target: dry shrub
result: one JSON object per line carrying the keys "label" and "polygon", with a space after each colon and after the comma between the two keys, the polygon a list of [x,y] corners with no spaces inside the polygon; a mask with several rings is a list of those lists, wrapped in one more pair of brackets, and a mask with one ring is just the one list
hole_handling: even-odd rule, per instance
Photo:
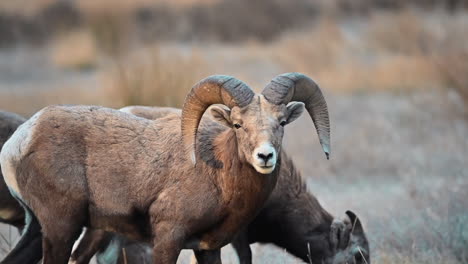
{"label": "dry shrub", "polygon": [[455,88],[465,101],[465,105],[468,105],[468,55],[468,49],[466,44],[468,41],[468,21],[465,13],[450,14],[440,11],[429,14],[406,10],[398,14],[389,16],[385,16],[372,22],[370,38],[370,42],[375,49],[382,49],[391,54],[402,54],[408,57],[419,57],[424,63],[420,65],[419,69],[427,69],[419,77],[424,78],[430,83],[435,84],[440,87]]}
{"label": "dry shrub", "polygon": [[417,89],[426,89],[454,87],[466,98],[468,82],[468,65],[467,61],[468,23],[465,12],[453,15],[443,11],[432,12],[404,9],[396,13],[378,12],[369,17],[365,17],[359,20],[351,20],[344,24],[335,19],[324,18],[309,31],[301,31],[284,35],[277,44],[271,45],[272,55],[285,71],[297,71],[306,73],[318,80],[322,86],[335,91],[343,91],[347,92],[376,90],[381,91],[409,91]]}
{"label": "dry shrub", "polygon": [[434,67],[428,62],[427,58],[419,57],[394,56],[384,59],[380,59],[375,65],[360,61],[354,61],[332,68],[322,70],[316,74],[317,78],[324,86],[332,89],[336,92],[376,91],[385,91],[396,92],[411,91],[423,89],[432,89],[437,88],[437,83],[440,79],[438,73]]}
{"label": "dry shrub", "polygon": [[28,117],[45,107],[49,105],[60,104],[73,104],[96,105],[103,105],[104,99],[102,94],[94,89],[88,89],[82,86],[83,84],[69,86],[63,85],[63,86],[46,89],[41,88],[36,90],[24,92],[6,91],[0,93],[0,101],[1,109],[19,114]]}
{"label": "dry shrub", "polygon": [[[180,0],[176,1],[162,0],[120,0],[116,1],[108,0],[99,1],[87,0],[66,1],[56,0],[37,0],[32,4],[24,0],[17,1],[3,1],[9,4],[0,3],[0,23],[0,33],[5,32],[11,36],[6,40],[0,40],[2,42],[15,43],[23,40],[37,45],[66,30],[89,26],[96,35],[99,44],[107,51],[113,52],[124,42],[147,40],[184,40],[236,42],[252,39],[263,41],[271,41],[287,30],[307,27],[317,18],[317,14],[331,14],[342,17],[362,16],[363,13],[370,14],[376,10],[398,11],[413,6],[429,9],[441,8],[454,11],[468,7],[468,0],[447,0],[443,1],[425,0],[412,1],[374,0],[292,0],[288,1],[278,0]],[[14,18],[7,16],[1,22],[3,10]],[[21,38],[17,39],[12,32],[19,32]],[[26,12],[29,17],[23,17]],[[8,30],[15,27],[14,31]],[[38,36],[33,38],[29,35]]]}
{"label": "dry shrub", "polygon": [[[80,14],[71,1],[46,1],[42,0],[34,3],[22,3],[25,1],[18,1],[18,7],[21,7],[17,11],[13,10],[0,8],[0,46],[9,47],[22,43],[37,45],[44,44],[52,37],[62,33],[76,28],[80,25],[81,19]],[[17,2],[15,1],[2,1],[5,2]],[[25,10],[24,12],[19,10]]]}
{"label": "dry shrub", "polygon": [[189,7],[197,5],[211,4],[221,1],[219,0],[179,0],[175,1],[169,0],[113,0],[101,0],[97,1],[93,0],[76,0],[77,4],[83,12],[92,12],[99,9],[101,10],[105,9],[109,9],[109,7],[120,10],[135,11],[143,7],[158,5],[169,5],[177,7]]}
{"label": "dry shrub", "polygon": [[455,88],[468,104],[468,53],[468,49],[466,44],[468,41],[468,21],[466,18],[466,13],[449,14],[441,11],[433,12],[429,15],[409,9],[396,14],[391,15],[387,14],[372,18],[369,38],[369,42],[372,48],[389,54],[401,54],[408,58],[419,57],[421,62],[426,61],[417,68],[424,70],[419,77],[432,81],[433,84],[450,88]]}
{"label": "dry shrub", "polygon": [[372,26],[370,30],[369,38],[372,48],[377,50],[382,49],[386,52],[392,54],[403,54],[408,57],[412,57],[417,56],[426,60],[425,65],[421,64],[421,68],[433,68],[420,77],[428,76],[428,80],[435,81],[438,85],[456,89],[468,104],[468,54],[468,20],[465,13],[461,13],[449,14],[445,12],[434,12],[429,15],[412,10],[404,10],[403,12],[389,16],[385,15],[378,18],[371,19]]}
{"label": "dry shrub", "polygon": [[5,13],[30,16],[35,15],[46,7],[51,5],[58,1],[54,0],[37,0],[33,1],[25,0],[16,0],[14,1],[0,1],[0,10]]}
{"label": "dry shrub", "polygon": [[136,22],[136,29],[140,38],[154,40],[194,40],[204,42],[212,41],[225,42],[238,42],[253,39],[264,41],[272,40],[285,30],[306,25],[317,13],[316,5],[306,0],[293,0],[286,2],[279,0],[259,0],[255,1],[243,0],[219,0],[188,6],[183,6],[171,4],[157,4],[137,9],[133,17]]}
{"label": "dry shrub", "polygon": [[344,14],[354,14],[358,13],[359,14],[368,13],[373,10],[379,9],[380,10],[399,10],[410,7],[415,7],[425,9],[435,9],[440,8],[452,11],[459,9],[464,9],[468,8],[468,0],[414,0],[410,1],[404,0],[337,0],[333,1],[329,1],[335,3],[337,9]]}
{"label": "dry shrub", "polygon": [[125,10],[110,8],[95,8],[97,9],[92,9],[85,14],[86,27],[92,34],[99,50],[106,55],[111,56],[119,56],[125,50],[127,50],[134,36],[132,36],[133,28],[133,21],[129,12]]}
{"label": "dry shrub", "polygon": [[134,54],[118,59],[113,68],[105,73],[103,77],[104,81],[105,93],[109,100],[109,104],[115,107],[120,107],[130,105],[151,105],[181,107],[190,88],[199,80],[209,74],[204,61],[195,51],[186,56],[175,52],[158,48],[151,48],[145,50],[138,54]]}
{"label": "dry shrub", "polygon": [[468,50],[463,51],[455,52],[450,52],[445,56],[436,57],[436,60],[439,66],[440,71],[443,75],[448,85],[456,89],[463,99],[467,108],[468,108]]}
{"label": "dry shrub", "polygon": [[274,48],[280,50],[284,51],[275,53],[274,54],[282,65],[283,64],[287,68],[297,68],[303,71],[316,72],[328,67],[332,67],[343,53],[346,44],[340,28],[335,20],[326,19],[322,19],[314,27],[311,31],[295,32],[294,34],[286,35],[282,39]]}
{"label": "dry shrub", "polygon": [[[281,65],[288,71],[297,71],[306,73],[318,80],[323,86],[336,91],[350,92],[368,90],[385,90],[396,91],[417,89],[437,86],[440,78],[437,69],[433,64],[428,56],[423,55],[419,45],[415,45],[410,39],[407,44],[401,42],[403,36],[394,36],[393,43],[399,43],[394,46],[386,40],[388,36],[374,28],[381,26],[372,23],[371,29],[358,31],[352,40],[346,37],[343,29],[336,20],[324,19],[312,31],[286,36],[272,49],[279,50],[274,53]],[[379,21],[386,29],[391,27],[386,24],[390,18],[384,17],[385,23]],[[405,20],[407,16],[402,16]]]}
{"label": "dry shrub", "polygon": [[51,48],[51,59],[53,64],[61,68],[81,70],[93,68],[97,62],[98,53],[94,38],[88,31],[81,30],[79,31],[72,31],[62,35],[53,41]]}
{"label": "dry shrub", "polygon": [[432,55],[437,66],[444,79],[445,82],[448,87],[456,89],[463,99],[464,99],[465,105],[468,109],[468,44],[468,20],[465,14],[458,14],[451,18],[445,18],[440,24],[442,29],[440,38],[432,50]]}
{"label": "dry shrub", "polygon": [[422,14],[417,14],[416,12],[409,9],[404,10],[396,13],[374,13],[370,18],[369,22],[370,26],[368,36],[368,44],[373,48],[384,52],[400,54],[414,55],[425,54],[429,52],[429,46],[431,42],[435,37],[435,32],[431,31],[422,19]]}

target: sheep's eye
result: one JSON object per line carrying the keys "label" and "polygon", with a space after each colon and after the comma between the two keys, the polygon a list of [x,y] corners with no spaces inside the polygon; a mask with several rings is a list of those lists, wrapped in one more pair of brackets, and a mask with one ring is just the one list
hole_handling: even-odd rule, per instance
{"label": "sheep's eye", "polygon": [[236,123],[235,125],[234,123],[234,127],[237,129],[241,128],[242,126],[240,124]]}
{"label": "sheep's eye", "polygon": [[286,124],[286,120],[285,122],[284,120],[280,122],[280,125],[284,127]]}

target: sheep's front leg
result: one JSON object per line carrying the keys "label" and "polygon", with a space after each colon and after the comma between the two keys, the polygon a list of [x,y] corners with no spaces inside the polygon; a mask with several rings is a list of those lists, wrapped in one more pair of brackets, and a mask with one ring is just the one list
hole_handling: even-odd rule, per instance
{"label": "sheep's front leg", "polygon": [[153,263],[156,264],[174,264],[176,263],[184,242],[185,234],[181,228],[172,224],[169,222],[163,222],[157,224],[153,231],[154,236],[153,241],[153,254],[154,258]]}
{"label": "sheep's front leg", "polygon": [[252,254],[248,238],[248,234],[247,230],[244,230],[239,233],[235,239],[231,242],[238,256],[240,264],[251,264],[252,262]]}
{"label": "sheep's front leg", "polygon": [[221,259],[221,250],[219,249],[215,250],[212,250],[208,251],[204,250],[198,251],[193,251],[195,252],[195,256],[198,264],[222,264]]}

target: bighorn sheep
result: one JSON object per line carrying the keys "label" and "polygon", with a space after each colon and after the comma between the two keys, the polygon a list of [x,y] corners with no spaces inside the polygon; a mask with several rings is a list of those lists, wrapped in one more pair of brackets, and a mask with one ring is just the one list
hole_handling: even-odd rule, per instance
{"label": "bighorn sheep", "polygon": [[[3,177],[0,170],[0,222],[12,225],[21,230],[24,225],[24,211],[20,204],[12,197],[3,179]],[[8,112],[0,111],[0,151],[2,148],[4,143],[25,120],[24,118],[16,114]]]}
{"label": "bighorn sheep", "polygon": [[[232,242],[240,259],[241,264],[251,263],[252,258],[249,244],[257,242],[266,243],[272,243],[308,263],[311,259],[313,263],[352,263],[361,264],[370,263],[369,245],[360,220],[351,212],[347,212],[348,219],[342,221],[335,219],[324,209],[313,195],[307,191],[306,185],[291,159],[283,152],[281,168],[277,184],[264,207],[253,221],[249,225],[246,232],[241,232],[237,238]],[[146,254],[142,244],[122,238],[114,238],[112,244],[108,245],[112,235],[96,231],[92,233],[86,233],[84,245],[92,244],[97,245],[93,250],[88,247],[79,248],[74,252],[75,258],[80,260],[84,257],[89,260],[97,250],[97,257],[104,263],[116,263],[123,264],[125,259],[128,264],[142,263],[141,258],[145,259],[148,264],[152,256]],[[159,107],[130,106],[120,109],[125,112],[149,119],[158,119],[173,114],[180,116],[180,109]],[[119,254],[112,259],[120,259],[116,262],[105,262],[104,258],[109,256],[109,252]],[[211,122],[206,114],[201,122]],[[88,262],[77,261],[78,264],[84,264]],[[125,247],[126,257],[122,256]],[[351,233],[352,226],[350,222],[354,224],[354,228]]]}
{"label": "bighorn sheep", "polygon": [[[106,108],[81,106],[51,106],[40,111],[22,125],[5,144],[0,156],[0,162],[6,183],[12,192],[27,208],[28,223],[25,233],[17,246],[7,257],[12,264],[21,256],[16,249],[34,246],[27,237],[42,238],[43,263],[67,263],[73,245],[83,226],[117,232],[138,240],[152,242],[155,263],[175,263],[182,248],[194,249],[198,262],[220,263],[219,248],[230,242],[257,214],[275,186],[280,165],[283,126],[295,120],[302,112],[304,104],[314,122],[324,151],[329,154],[329,123],[327,106],[320,90],[314,81],[304,75],[293,73],[278,76],[257,95],[244,83],[232,77],[214,76],[204,79],[194,86],[186,98],[181,120],[165,118],[154,121],[148,120]],[[228,107],[211,107],[215,119],[231,127],[228,131],[199,126],[200,120],[206,109],[212,104],[223,104]]]}

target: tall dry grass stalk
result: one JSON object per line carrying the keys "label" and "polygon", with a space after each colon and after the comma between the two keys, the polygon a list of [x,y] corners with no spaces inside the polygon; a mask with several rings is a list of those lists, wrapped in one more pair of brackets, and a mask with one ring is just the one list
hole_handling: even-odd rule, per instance
{"label": "tall dry grass stalk", "polygon": [[190,88],[200,79],[209,74],[209,71],[205,62],[199,54],[195,51],[187,55],[183,55],[176,52],[155,47],[146,49],[140,53],[130,55],[117,59],[114,66],[103,74],[104,88],[104,92],[109,100],[109,104],[114,107],[118,107],[130,105],[149,105],[181,107]]}

